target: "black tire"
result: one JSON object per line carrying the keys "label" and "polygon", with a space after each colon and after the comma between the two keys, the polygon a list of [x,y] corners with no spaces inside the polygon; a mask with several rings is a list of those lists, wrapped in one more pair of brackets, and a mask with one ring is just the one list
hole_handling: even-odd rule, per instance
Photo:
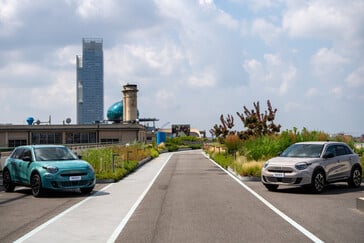
{"label": "black tire", "polygon": [[84,194],[89,194],[93,191],[94,187],[87,187],[85,188],[80,188],[81,193]]}
{"label": "black tire", "polygon": [[264,184],[265,187],[270,191],[276,191],[279,185],[271,184]]}
{"label": "black tire", "polygon": [[14,182],[13,184],[10,173],[8,169],[5,169],[3,172],[3,185],[5,189],[6,192],[13,192],[15,188]]}
{"label": "black tire", "polygon": [[317,170],[315,171],[314,171],[311,182],[311,189],[313,193],[321,193],[324,189],[326,183],[325,176],[324,172],[321,170]]}
{"label": "black tire", "polygon": [[32,175],[30,185],[31,183],[31,188],[33,196],[36,197],[41,197],[39,196],[43,195],[43,191],[44,191],[42,187],[42,183],[40,175],[37,173],[36,173]]}
{"label": "black tire", "polygon": [[352,168],[350,177],[348,181],[348,183],[349,187],[356,188],[360,187],[362,179],[362,168],[361,170],[360,166],[356,166]]}

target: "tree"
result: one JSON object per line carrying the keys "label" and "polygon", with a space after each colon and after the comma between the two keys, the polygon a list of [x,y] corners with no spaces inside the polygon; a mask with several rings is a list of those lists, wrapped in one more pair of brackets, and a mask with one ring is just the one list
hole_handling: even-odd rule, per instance
{"label": "tree", "polygon": [[242,108],[244,109],[243,113],[236,112],[243,123],[247,130],[240,133],[240,137],[245,138],[245,139],[250,136],[259,136],[268,135],[280,132],[281,125],[275,125],[274,121],[277,109],[273,109],[269,100],[267,100],[268,111],[265,111],[264,114],[260,112],[260,107],[259,100],[257,103],[253,102],[254,109],[250,110],[245,106]]}
{"label": "tree", "polygon": [[235,134],[233,133],[236,133],[231,131],[231,130],[234,126],[234,120],[233,116],[228,114],[226,120],[225,119],[222,113],[220,116],[220,118],[221,124],[219,125],[215,124],[213,128],[213,129],[210,130],[210,133],[218,137],[226,138],[227,135],[231,133]]}

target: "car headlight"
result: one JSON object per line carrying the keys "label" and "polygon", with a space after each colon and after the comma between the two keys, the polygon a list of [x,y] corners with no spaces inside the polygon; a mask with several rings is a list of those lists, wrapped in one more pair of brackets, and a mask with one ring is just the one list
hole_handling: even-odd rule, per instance
{"label": "car headlight", "polygon": [[300,162],[299,164],[298,162],[295,166],[296,169],[299,170],[303,170],[307,168],[310,164],[306,162]]}
{"label": "car headlight", "polygon": [[54,166],[43,166],[42,168],[46,170],[47,172],[52,173],[57,173],[58,172],[58,168]]}
{"label": "car headlight", "polygon": [[263,168],[265,169],[269,164],[269,161],[266,161],[264,164]]}
{"label": "car headlight", "polygon": [[89,170],[92,170],[90,171],[94,172],[94,168],[89,164],[87,166]]}

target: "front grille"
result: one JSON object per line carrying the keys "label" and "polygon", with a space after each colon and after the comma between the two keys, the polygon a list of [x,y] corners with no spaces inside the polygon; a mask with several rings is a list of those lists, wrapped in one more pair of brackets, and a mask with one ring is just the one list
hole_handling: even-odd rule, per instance
{"label": "front grille", "polygon": [[267,170],[272,173],[292,173],[293,171],[293,169],[289,167],[268,167],[268,169]]}
{"label": "front grille", "polygon": [[82,180],[78,181],[64,181],[60,182],[61,186],[64,187],[68,187],[83,186],[90,184],[90,181],[88,180]]}
{"label": "front grille", "polygon": [[84,176],[88,174],[85,172],[76,172],[78,173],[74,172],[76,173],[61,173],[61,176],[65,177],[76,176]]}
{"label": "front grille", "polygon": [[269,177],[265,177],[268,182],[278,182],[290,184],[297,184],[296,181],[296,180],[301,179],[302,181],[302,178],[285,178]]}

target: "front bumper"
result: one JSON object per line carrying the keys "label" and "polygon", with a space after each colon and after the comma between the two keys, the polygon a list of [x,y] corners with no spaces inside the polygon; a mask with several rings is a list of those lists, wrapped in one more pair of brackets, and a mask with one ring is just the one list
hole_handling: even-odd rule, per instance
{"label": "front bumper", "polygon": [[261,175],[261,180],[264,184],[285,185],[297,185],[299,186],[311,184],[311,174],[307,171],[292,171],[288,173],[286,172],[270,172],[266,169],[263,169]]}
{"label": "front bumper", "polygon": [[45,173],[42,182],[43,189],[44,188],[55,190],[77,189],[82,188],[87,188],[94,187],[96,183],[96,179],[94,173],[82,173],[82,175],[66,175],[63,173],[59,173],[57,174]]}

